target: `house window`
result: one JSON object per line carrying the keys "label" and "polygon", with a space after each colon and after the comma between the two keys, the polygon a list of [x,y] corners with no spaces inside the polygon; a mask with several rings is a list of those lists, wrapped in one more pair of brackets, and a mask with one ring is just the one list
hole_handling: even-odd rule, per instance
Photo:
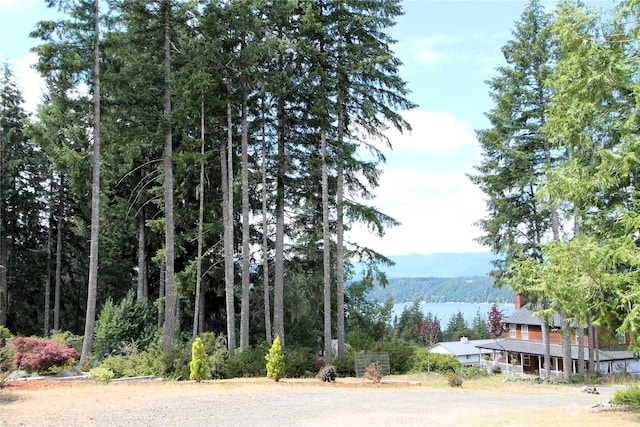
{"label": "house window", "polygon": [[624,333],[622,333],[618,335],[618,344],[626,344],[626,334]]}
{"label": "house window", "polygon": [[509,338],[515,339],[516,337],[516,325],[514,324],[510,324],[509,327]]}
{"label": "house window", "polygon": [[521,339],[523,340],[527,340],[529,339],[528,334],[528,325],[521,325]]}
{"label": "house window", "polygon": [[530,366],[531,363],[530,356],[529,354],[523,354],[522,359],[523,357],[523,366]]}

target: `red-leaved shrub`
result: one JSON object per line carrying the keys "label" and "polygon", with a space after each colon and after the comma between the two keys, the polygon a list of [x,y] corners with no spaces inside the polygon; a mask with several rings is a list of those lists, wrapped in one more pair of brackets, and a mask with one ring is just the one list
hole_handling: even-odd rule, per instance
{"label": "red-leaved shrub", "polygon": [[15,354],[13,360],[13,365],[14,369],[23,369],[32,372],[44,372],[55,366],[64,366],[77,356],[77,351],[73,348],[68,348],[58,341],[51,339],[44,339],[33,337],[16,337],[11,340],[14,346]]}

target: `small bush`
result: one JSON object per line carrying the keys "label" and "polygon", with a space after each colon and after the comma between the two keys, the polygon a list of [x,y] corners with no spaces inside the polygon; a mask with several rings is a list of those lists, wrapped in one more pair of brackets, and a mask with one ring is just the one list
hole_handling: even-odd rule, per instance
{"label": "small bush", "polygon": [[448,384],[452,387],[461,387],[463,383],[463,378],[460,376],[456,374],[449,374],[447,378],[448,382]]}
{"label": "small bush", "polygon": [[203,342],[198,336],[192,345],[191,355],[192,353],[191,361],[189,365],[190,369],[190,379],[199,382],[209,377],[209,372],[207,359],[207,355],[205,354]]}
{"label": "small bush", "polygon": [[255,348],[248,348],[235,351],[232,357],[225,360],[219,371],[220,377],[225,378],[258,377],[265,376],[265,357],[270,349],[266,343]]}
{"label": "small bush", "polygon": [[484,368],[476,367],[465,367],[461,369],[460,374],[463,378],[464,379],[476,379],[483,378],[488,376],[487,372]]}
{"label": "small bush", "polygon": [[491,370],[492,374],[497,375],[501,374],[502,372],[502,370],[500,366],[494,366]]}
{"label": "small bush", "polygon": [[89,372],[89,378],[98,383],[102,384],[106,384],[115,377],[115,373],[111,370],[103,367],[94,367]]}
{"label": "small bush", "polygon": [[290,378],[299,378],[307,376],[308,372],[315,374],[316,370],[314,362],[314,357],[313,353],[310,349],[303,347],[287,347],[284,351],[285,377]]}
{"label": "small bush", "polygon": [[394,339],[376,343],[373,350],[375,352],[388,353],[391,373],[398,375],[408,373],[412,368],[412,360],[418,346],[401,339]]}
{"label": "small bush", "polygon": [[381,381],[383,377],[383,374],[378,361],[374,361],[367,366],[364,374],[364,378],[377,383]]}
{"label": "small bush", "polygon": [[265,357],[267,361],[266,367],[267,373],[267,377],[277,382],[284,376],[285,370],[285,364],[281,346],[280,341],[280,337],[277,335],[274,341],[269,352]]}
{"label": "small bush", "polygon": [[[5,340],[13,337],[13,335],[10,330],[6,327],[2,325],[0,325],[0,341],[4,342],[3,339]],[[2,346],[1,344],[0,347]]]}
{"label": "small bush", "polygon": [[421,348],[415,351],[413,362],[413,370],[419,372],[428,372],[428,371],[446,374],[459,372],[462,367],[462,365],[454,356],[436,353],[429,353],[426,348]]}
{"label": "small bush", "polygon": [[617,405],[640,407],[640,386],[630,386],[625,389],[620,389],[615,392],[611,400],[611,403]]}
{"label": "small bush", "polygon": [[123,355],[117,355],[111,356],[103,360],[98,366],[99,367],[111,370],[116,378],[146,376],[154,375],[155,376],[163,376],[166,372],[166,368],[163,357],[158,353],[154,351],[147,351],[125,356]]}
{"label": "small bush", "polygon": [[355,369],[355,363],[353,355],[344,355],[346,356],[334,357],[332,358],[332,362],[335,369],[337,375],[341,377],[355,377],[356,374]]}
{"label": "small bush", "polygon": [[72,348],[66,348],[59,341],[51,339],[44,339],[33,337],[17,337],[12,340],[15,349],[15,353],[13,359],[13,365],[14,369],[23,369],[30,372],[45,372],[55,366],[64,366],[70,363],[78,354],[76,350]]}
{"label": "small bush", "polygon": [[335,367],[331,365],[330,365],[323,367],[317,375],[318,379],[324,382],[335,382],[337,375]]}
{"label": "small bush", "polygon": [[52,330],[50,334],[50,338],[63,342],[69,347],[75,348],[79,355],[82,351],[83,340],[83,336],[73,334],[72,332],[60,330]]}

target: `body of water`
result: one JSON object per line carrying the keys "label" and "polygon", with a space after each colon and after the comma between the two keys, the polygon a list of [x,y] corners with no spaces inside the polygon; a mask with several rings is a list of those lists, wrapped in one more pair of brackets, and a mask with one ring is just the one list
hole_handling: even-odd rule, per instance
{"label": "body of water", "polygon": [[[421,302],[419,305],[423,314],[426,316],[430,313],[440,320],[441,328],[445,329],[450,319],[460,311],[469,327],[475,317],[479,312],[483,320],[487,321],[487,316],[494,303],[431,303]],[[392,322],[396,315],[399,318],[404,309],[413,305],[412,302],[394,304],[392,318]],[[506,318],[514,312],[514,303],[499,303],[498,307]]]}

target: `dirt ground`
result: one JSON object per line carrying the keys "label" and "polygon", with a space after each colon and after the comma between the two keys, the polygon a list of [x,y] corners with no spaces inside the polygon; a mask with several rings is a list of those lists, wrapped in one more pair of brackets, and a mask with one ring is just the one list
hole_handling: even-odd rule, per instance
{"label": "dirt ground", "polygon": [[137,381],[100,385],[87,381],[36,380],[11,382],[9,387],[0,389],[0,427],[29,426],[182,426],[189,425],[212,426],[411,426],[423,425],[436,426],[630,426],[640,424],[640,413],[616,410],[600,406],[612,395],[611,389],[599,395],[584,393],[579,387],[495,382],[467,382],[460,388],[429,384],[418,385],[402,380],[390,380],[377,384],[354,379],[340,379],[332,385],[314,380],[286,380],[276,383],[263,379],[193,382]]}

